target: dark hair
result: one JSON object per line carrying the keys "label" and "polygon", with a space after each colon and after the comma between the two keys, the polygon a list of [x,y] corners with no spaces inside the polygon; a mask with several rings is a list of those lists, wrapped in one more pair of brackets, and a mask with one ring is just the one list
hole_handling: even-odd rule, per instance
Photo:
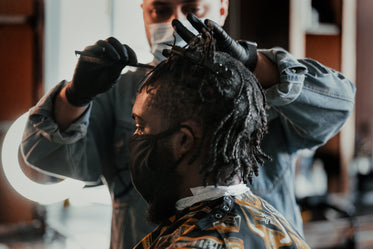
{"label": "dark hair", "polygon": [[269,157],[263,153],[260,147],[260,143],[267,128],[267,122],[265,108],[265,98],[262,88],[253,74],[243,64],[226,53],[215,51],[215,40],[207,34],[207,37],[196,37],[184,48],[173,46],[168,58],[151,71],[140,84],[140,91],[145,88],[149,93],[153,89],[157,89],[150,104],[162,111],[170,125],[177,125],[184,121],[192,120],[200,124],[203,130],[203,138],[199,149],[193,158],[197,158],[200,154],[203,144],[209,145],[206,159],[201,165],[201,172],[207,185],[207,178],[212,174],[216,183],[221,182],[228,183],[236,174],[245,181],[252,181],[254,174],[258,176],[259,166]]}

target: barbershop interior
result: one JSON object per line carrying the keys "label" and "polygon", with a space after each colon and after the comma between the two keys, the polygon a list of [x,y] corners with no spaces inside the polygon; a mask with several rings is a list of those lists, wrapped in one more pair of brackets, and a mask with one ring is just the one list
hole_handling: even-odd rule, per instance
{"label": "barbershop interior", "polygon": [[[63,80],[71,81],[79,57],[74,51],[80,51],[99,40],[112,36],[131,47],[135,51],[139,63],[151,63],[153,58],[145,32],[141,0],[0,0],[0,74],[2,79],[0,87],[0,249],[109,249],[112,212],[112,198],[104,181],[88,185],[81,181],[48,174],[31,166],[23,160],[19,149],[28,113],[54,86]],[[229,0],[229,13],[223,27],[234,40],[244,40],[256,42],[259,49],[264,48],[280,47],[288,51],[296,58],[311,58],[341,73],[357,87],[354,110],[339,132],[317,149],[300,151],[295,166],[294,190],[303,221],[304,237],[310,248],[323,249],[373,249],[373,152],[373,0]]]}

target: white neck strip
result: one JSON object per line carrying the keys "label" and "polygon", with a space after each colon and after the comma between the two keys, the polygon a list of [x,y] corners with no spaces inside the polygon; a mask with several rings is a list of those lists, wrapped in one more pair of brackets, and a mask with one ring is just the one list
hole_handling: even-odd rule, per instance
{"label": "white neck strip", "polygon": [[205,187],[203,186],[192,188],[190,189],[193,195],[188,197],[183,198],[177,201],[176,205],[176,209],[180,211],[191,206],[196,203],[203,201],[214,200],[224,196],[236,196],[244,193],[248,191],[251,192],[249,187],[245,184],[241,183],[236,185],[226,186],[212,186],[210,185]]}

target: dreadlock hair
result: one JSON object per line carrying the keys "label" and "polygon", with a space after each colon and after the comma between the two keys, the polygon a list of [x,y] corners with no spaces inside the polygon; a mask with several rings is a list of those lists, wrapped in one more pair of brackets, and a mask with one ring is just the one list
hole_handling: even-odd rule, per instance
{"label": "dreadlock hair", "polygon": [[166,120],[172,125],[177,125],[184,121],[192,120],[201,125],[203,133],[202,141],[199,149],[190,162],[191,164],[200,154],[205,145],[209,146],[205,160],[200,166],[200,171],[204,178],[205,186],[209,176],[213,176],[215,183],[227,183],[237,175],[244,181],[252,183],[253,175],[258,175],[259,165],[263,164],[265,159],[270,159],[259,147],[267,128],[267,122],[265,108],[265,97],[262,89],[256,78],[243,64],[226,53],[215,51],[215,40],[208,34],[196,37],[184,48],[173,46],[166,59],[151,71],[140,84],[139,91],[145,89],[149,94],[152,89],[157,89],[151,100],[151,105],[161,110]]}

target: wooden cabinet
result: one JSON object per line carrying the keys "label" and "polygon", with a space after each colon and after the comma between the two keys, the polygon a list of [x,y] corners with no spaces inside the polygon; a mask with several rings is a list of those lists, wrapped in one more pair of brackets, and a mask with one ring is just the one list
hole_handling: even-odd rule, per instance
{"label": "wooden cabinet", "polygon": [[0,85],[0,122],[12,121],[31,107],[40,96],[42,82],[43,38],[43,6],[41,0],[19,0],[15,1],[9,0],[1,0],[0,5],[0,74],[2,76],[2,81]]}
{"label": "wooden cabinet", "polygon": [[[42,0],[0,0],[0,73],[1,77],[0,90],[0,143],[2,143],[6,131],[9,126],[14,120],[33,106],[40,97],[42,82],[42,67],[43,55],[42,51],[43,35],[43,4]],[[0,170],[0,224],[25,222],[35,220],[35,204],[25,199],[13,190],[6,180],[2,170]]]}
{"label": "wooden cabinet", "polygon": [[[312,7],[311,16],[315,23],[311,23],[303,29],[304,34],[298,34],[305,36],[305,41],[304,45],[305,57],[311,58],[321,62],[325,65],[343,73],[348,78],[355,83],[356,59],[356,4],[355,0],[312,0],[308,8]],[[331,158],[337,158],[337,160],[329,160],[324,166],[328,174],[328,191],[334,193],[348,194],[350,187],[348,173],[348,167],[353,158],[355,141],[354,114],[353,114],[338,134],[326,143],[326,145],[319,148],[317,152],[324,155],[330,155]],[[313,19],[312,16],[317,16]]]}

